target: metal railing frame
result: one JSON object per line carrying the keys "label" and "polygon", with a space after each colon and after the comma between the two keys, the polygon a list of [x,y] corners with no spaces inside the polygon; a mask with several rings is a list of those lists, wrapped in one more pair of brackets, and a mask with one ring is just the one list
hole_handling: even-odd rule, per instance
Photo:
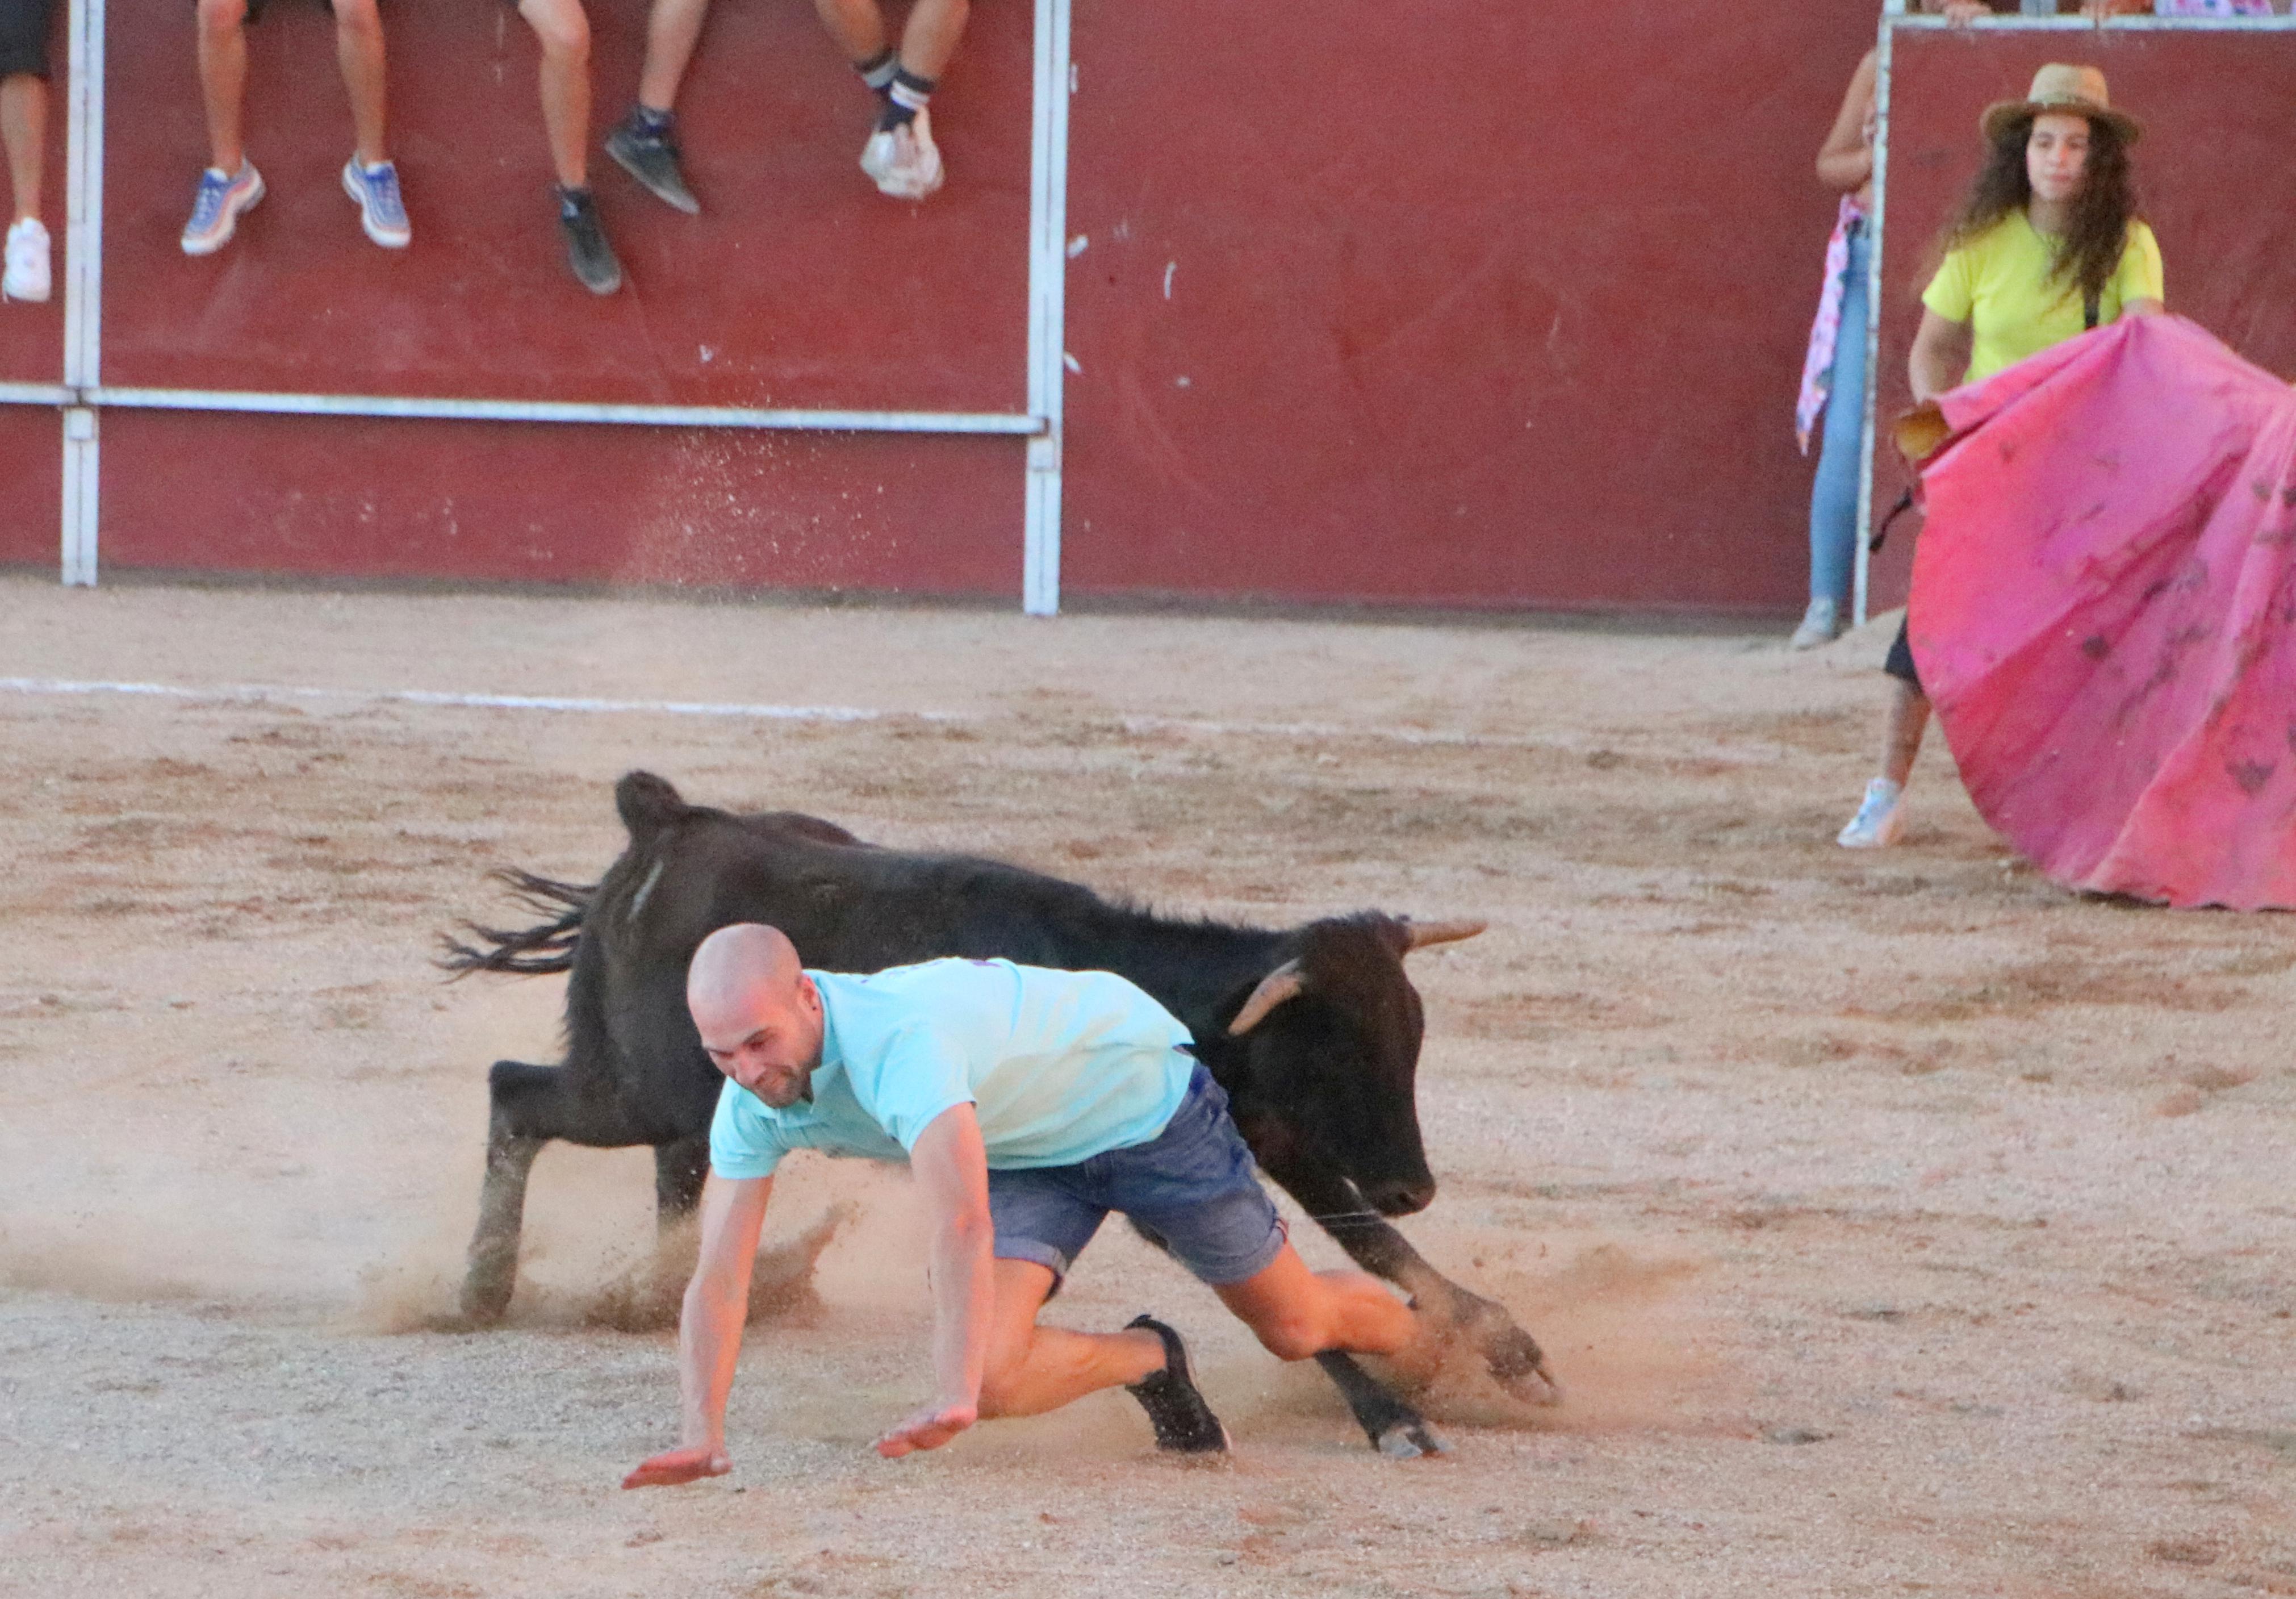
{"label": "metal railing frame", "polygon": [[1066,247],[1067,102],[1075,86],[1070,57],[1070,0],[1034,0],[1026,412],[1002,413],[739,407],[106,386],[101,365],[105,29],[107,0],[70,0],[63,355],[62,383],[0,382],[0,405],[52,406],[61,411],[63,445],[60,578],[66,586],[95,586],[99,574],[100,417],[105,408],[543,423],[1019,437],[1026,440],[1022,603],[1030,615],[1058,612]]}
{"label": "metal railing frame", "polygon": [[1876,45],[1876,111],[1869,252],[1866,376],[1857,539],[1854,554],[1853,618],[1861,626],[1868,618],[1871,528],[1877,439],[1881,308],[1883,275],[1893,37],[1899,31],[1937,31],[1957,26],[1982,32],[2281,32],[2296,31],[2296,15],[2228,18],[2169,18],[2144,15],[2102,19],[2055,15],[2050,0],[2038,0],[2051,8],[2046,12],[1995,15],[1956,26],[1939,16],[1907,12],[1906,0],[1885,0]]}

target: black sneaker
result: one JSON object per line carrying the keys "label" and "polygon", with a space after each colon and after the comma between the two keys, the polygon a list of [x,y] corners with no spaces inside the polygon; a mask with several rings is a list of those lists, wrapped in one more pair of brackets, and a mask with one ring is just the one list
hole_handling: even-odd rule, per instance
{"label": "black sneaker", "polygon": [[680,151],[668,129],[652,130],[642,126],[635,111],[606,139],[604,147],[608,154],[651,193],[676,209],[688,214],[699,214],[700,204],[685,182],[679,164]]}
{"label": "black sneaker", "polygon": [[1183,1340],[1173,1328],[1144,1314],[1128,1324],[1128,1328],[1144,1328],[1157,1333],[1166,1349],[1166,1367],[1126,1389],[1144,1407],[1153,1427],[1160,1450],[1198,1455],[1226,1454],[1230,1447],[1229,1435],[1193,1383]]}
{"label": "black sneaker", "polygon": [[559,187],[558,192],[560,226],[566,240],[569,263],[575,276],[595,295],[614,293],[623,283],[621,266],[602,228],[590,190]]}

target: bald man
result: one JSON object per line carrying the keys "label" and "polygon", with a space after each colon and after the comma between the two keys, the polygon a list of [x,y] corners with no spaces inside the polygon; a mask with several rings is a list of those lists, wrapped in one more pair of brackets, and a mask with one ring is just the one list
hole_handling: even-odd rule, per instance
{"label": "bald man", "polygon": [[682,1483],[730,1471],[723,1417],[744,1325],[748,1281],[778,1160],[795,1147],[911,1164],[931,1214],[936,1398],[882,1435],[874,1447],[889,1458],[941,1446],[981,1418],[1045,1413],[1098,1390],[1123,1385],[1147,1410],[1160,1448],[1194,1455],[1225,1452],[1228,1435],[1194,1386],[1179,1334],[1147,1316],[1112,1333],[1086,1333],[1036,1325],[1037,1314],[1110,1210],[1151,1230],[1281,1358],[1298,1361],[1332,1349],[1410,1358],[1423,1348],[1416,1315],[1378,1280],[1353,1271],[1311,1273],[1291,1247],[1217,1084],[1192,1054],[1188,1031],[1143,991],[1112,973],[1053,971],[995,961],[939,960],[859,977],[805,971],[786,936],[760,923],[720,929],[701,945],[689,969],[688,1002],[703,1046],[727,1079],[713,1122],[699,1264],[684,1301],[680,1341],[683,1447],[647,1459],[625,1479],[625,1488]]}

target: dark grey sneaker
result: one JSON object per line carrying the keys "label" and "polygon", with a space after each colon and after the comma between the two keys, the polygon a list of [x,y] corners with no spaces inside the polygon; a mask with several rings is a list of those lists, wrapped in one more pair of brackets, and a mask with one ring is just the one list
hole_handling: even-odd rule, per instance
{"label": "dark grey sneaker", "polygon": [[1193,1383],[1184,1343],[1175,1329],[1144,1314],[1128,1324],[1128,1328],[1144,1328],[1156,1333],[1165,1346],[1167,1366],[1126,1389],[1148,1413],[1160,1449],[1183,1454],[1209,1455],[1227,1453],[1231,1445],[1227,1432]]}
{"label": "dark grey sneaker", "polygon": [[685,214],[698,214],[701,208],[682,176],[679,150],[670,132],[650,130],[640,124],[636,111],[611,132],[603,146],[610,156],[650,192],[668,204]]}
{"label": "dark grey sneaker", "polygon": [[569,189],[562,186],[557,190],[560,225],[566,240],[569,264],[575,276],[594,293],[603,295],[614,293],[622,283],[622,269],[599,221],[593,196],[588,189]]}

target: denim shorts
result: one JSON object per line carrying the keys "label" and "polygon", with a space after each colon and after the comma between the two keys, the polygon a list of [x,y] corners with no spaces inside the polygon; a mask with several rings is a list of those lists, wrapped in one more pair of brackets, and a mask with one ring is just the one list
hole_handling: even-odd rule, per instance
{"label": "denim shorts", "polygon": [[1071,1166],[991,1170],[988,1178],[996,1258],[1039,1263],[1054,1271],[1056,1286],[1111,1210],[1149,1229],[1198,1279],[1214,1286],[1240,1283],[1274,1262],[1285,1242],[1284,1226],[1257,1177],[1254,1159],[1227,1112],[1227,1095],[1200,1062],[1179,1106],[1162,1132],[1144,1144],[1109,1151]]}

